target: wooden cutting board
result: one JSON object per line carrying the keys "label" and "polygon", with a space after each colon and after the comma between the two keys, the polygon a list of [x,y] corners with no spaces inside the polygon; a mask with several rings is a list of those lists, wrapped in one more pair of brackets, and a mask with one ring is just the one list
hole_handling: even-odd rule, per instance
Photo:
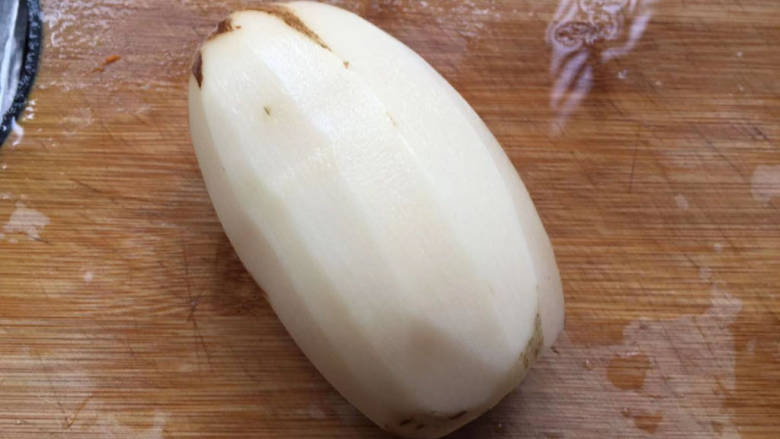
{"label": "wooden cutting board", "polygon": [[[780,13],[776,0],[711,1],[707,0],[405,1],[342,0],[332,2],[366,17],[422,54],[470,101],[502,143],[528,186],[555,246],[567,300],[567,329],[522,385],[499,406],[452,437],[459,438],[780,437]],[[229,11],[261,3],[253,0],[45,0],[46,41],[40,75],[21,125],[25,133],[11,136],[0,155],[0,438],[248,438],[387,438],[334,391],[295,346],[234,253],[215,216],[194,157],[187,128],[186,88],[191,58],[200,42]]]}

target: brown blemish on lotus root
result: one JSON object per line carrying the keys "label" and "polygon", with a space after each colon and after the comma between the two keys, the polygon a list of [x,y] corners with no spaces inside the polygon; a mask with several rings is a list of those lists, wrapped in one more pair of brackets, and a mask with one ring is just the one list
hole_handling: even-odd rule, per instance
{"label": "brown blemish on lotus root", "polygon": [[525,372],[529,369],[531,365],[537,358],[540,352],[541,347],[543,343],[543,335],[541,325],[541,319],[539,314],[537,314],[535,320],[534,331],[524,350],[520,360],[522,362]]}
{"label": "brown blemish on lotus root", "polygon": [[255,8],[256,10],[279,18],[287,25],[296,31],[302,34],[326,50],[331,50],[319,36],[314,32],[296,15],[287,7],[281,4],[264,4]]}
{"label": "brown blemish on lotus root", "polygon": [[202,67],[202,55],[200,51],[197,52],[196,58],[192,66],[192,72],[197,82],[199,88],[201,88],[203,80]]}
{"label": "brown blemish on lotus root", "polygon": [[233,30],[232,21],[230,17],[218,23],[217,28],[208,38],[210,40],[222,34],[229,32]]}
{"label": "brown blemish on lotus root", "polygon": [[387,115],[391,122],[394,127],[398,127],[398,124],[394,117],[388,112],[387,111]]}
{"label": "brown blemish on lotus root", "polygon": [[466,410],[462,410],[454,415],[449,417],[449,420],[456,420],[460,418],[466,414],[467,412]]}

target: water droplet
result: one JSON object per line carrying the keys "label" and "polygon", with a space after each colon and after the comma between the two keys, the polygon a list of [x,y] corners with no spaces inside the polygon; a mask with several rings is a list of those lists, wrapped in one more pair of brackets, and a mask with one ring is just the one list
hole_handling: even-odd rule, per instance
{"label": "water droplet", "polygon": [[607,376],[611,383],[616,387],[625,390],[638,390],[643,387],[646,375],[651,366],[650,361],[646,355],[639,353],[633,353],[622,356],[618,356],[610,360],[607,369]]}
{"label": "water droplet", "polygon": [[636,427],[649,433],[654,433],[658,430],[659,425],[663,419],[663,415],[659,413],[650,414],[649,412],[644,414],[640,414],[634,415],[634,423]]}
{"label": "water droplet", "polygon": [[[638,6],[633,2],[612,2],[581,1],[571,2],[565,6],[561,5],[547,27],[546,40],[552,51],[550,70],[554,77],[554,83],[550,95],[550,106],[558,115],[556,123],[551,125],[551,130],[557,130],[556,124],[563,125],[589,93],[593,85],[594,74],[606,63],[626,55],[632,51],[642,37],[653,14],[652,2],[642,3]],[[618,73],[618,79],[624,79],[628,72],[624,70]]]}

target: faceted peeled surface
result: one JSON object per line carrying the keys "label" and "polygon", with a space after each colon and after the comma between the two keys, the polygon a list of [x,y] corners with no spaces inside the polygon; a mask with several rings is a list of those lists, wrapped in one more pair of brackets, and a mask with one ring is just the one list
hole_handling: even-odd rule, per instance
{"label": "faceted peeled surface", "polygon": [[[303,350],[338,389],[380,425],[403,423],[411,415],[441,418],[436,425],[415,422],[413,435],[431,436],[453,429],[495,403],[521,379],[534,356],[525,352],[534,333],[539,286],[535,265],[553,264],[551,254],[532,262],[519,212],[533,207],[528,198],[515,205],[511,191],[525,191],[516,176],[511,180],[495,168],[500,149],[476,115],[432,69],[402,45],[362,20],[341,11],[313,4],[296,4],[292,9],[304,19],[294,27],[270,12],[234,13],[202,49],[190,84],[193,137],[212,197],[232,242]],[[282,268],[281,273],[256,256],[274,254]],[[332,28],[310,21],[301,11],[320,14]],[[387,58],[395,60],[395,75],[373,74],[385,70]],[[262,239],[246,239],[247,228],[257,228]],[[359,47],[342,43],[352,37],[368,41]],[[365,46],[386,54],[385,58],[371,57]],[[346,36],[338,33],[337,28],[350,29]],[[273,287],[283,276],[285,287]]]}

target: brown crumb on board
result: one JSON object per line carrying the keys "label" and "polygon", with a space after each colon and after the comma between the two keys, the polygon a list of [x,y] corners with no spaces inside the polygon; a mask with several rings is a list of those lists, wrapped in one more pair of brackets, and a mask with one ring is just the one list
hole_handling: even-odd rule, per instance
{"label": "brown crumb on board", "polygon": [[121,59],[120,55],[115,54],[113,55],[107,56],[101,64],[101,65],[97,67],[92,71],[95,72],[104,72],[106,67],[111,64],[115,63]]}

